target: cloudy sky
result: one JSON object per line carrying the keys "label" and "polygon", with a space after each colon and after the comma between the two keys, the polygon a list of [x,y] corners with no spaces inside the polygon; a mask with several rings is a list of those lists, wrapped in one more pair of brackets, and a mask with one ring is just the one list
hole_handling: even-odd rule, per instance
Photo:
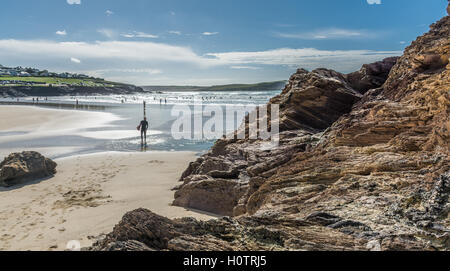
{"label": "cloudy sky", "polygon": [[142,85],[207,85],[237,83],[251,83],[276,80],[285,80],[299,67],[310,69],[325,67],[348,73],[358,69],[363,64],[401,53],[417,36],[427,31],[430,24],[445,15],[446,0],[313,0],[216,0],[28,0],[2,0],[0,18],[0,64],[7,66],[30,66],[58,72],[79,72],[112,80]]}

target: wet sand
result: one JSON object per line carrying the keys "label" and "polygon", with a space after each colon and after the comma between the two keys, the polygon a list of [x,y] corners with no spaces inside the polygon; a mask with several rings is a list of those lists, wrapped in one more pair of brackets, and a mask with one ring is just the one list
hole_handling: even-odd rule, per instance
{"label": "wet sand", "polygon": [[[83,135],[83,131],[87,129],[101,129],[107,127],[111,127],[113,122],[121,118],[113,114],[105,112],[82,111],[76,110],[67,110],[49,109],[32,106],[10,106],[0,105],[0,144],[6,145],[17,142],[35,140],[52,137],[78,135]],[[69,146],[57,149],[54,147],[50,146],[46,148],[40,148],[39,150],[43,155],[52,157],[60,153],[70,153],[78,146]],[[24,151],[18,146],[10,148],[6,147],[0,148],[0,159],[12,152]],[[12,146],[18,144],[10,144]]]}

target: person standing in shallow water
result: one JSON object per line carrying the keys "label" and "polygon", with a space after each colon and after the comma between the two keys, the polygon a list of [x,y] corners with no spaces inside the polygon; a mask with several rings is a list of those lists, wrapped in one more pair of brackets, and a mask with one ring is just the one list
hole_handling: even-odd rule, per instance
{"label": "person standing in shallow water", "polygon": [[147,144],[146,142],[147,132],[149,125],[146,117],[143,118],[145,119],[141,121],[139,127],[138,125],[138,130],[140,130],[141,134],[141,145]]}

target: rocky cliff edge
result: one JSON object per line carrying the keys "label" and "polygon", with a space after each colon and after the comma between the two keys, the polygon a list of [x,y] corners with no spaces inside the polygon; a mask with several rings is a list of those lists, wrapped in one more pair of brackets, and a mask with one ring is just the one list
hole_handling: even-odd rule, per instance
{"label": "rocky cliff edge", "polygon": [[169,220],[142,209],[128,213],[107,237],[93,246],[95,250],[348,250],[448,250],[450,246],[449,194],[450,190],[449,111],[450,97],[450,17],[447,16],[431,26],[430,32],[420,37],[407,48],[402,57],[364,66],[359,72],[345,75],[323,68],[312,72],[300,70],[292,76],[284,91],[270,102],[280,104],[281,142],[279,148],[268,147],[266,142],[251,140],[219,140],[209,153],[192,163],[183,175],[175,196],[174,204],[232,216],[207,222],[200,222],[189,218]]}

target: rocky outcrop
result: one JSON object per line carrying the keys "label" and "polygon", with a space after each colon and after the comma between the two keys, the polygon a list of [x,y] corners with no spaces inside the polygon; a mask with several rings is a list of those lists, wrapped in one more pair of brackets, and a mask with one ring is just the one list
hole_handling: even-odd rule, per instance
{"label": "rocky outcrop", "polygon": [[346,75],[346,79],[352,87],[360,93],[365,94],[368,90],[378,88],[382,86],[388,77],[392,68],[396,63],[399,57],[391,57],[385,59],[381,61],[370,64],[363,65],[360,71],[359,71]]}
{"label": "rocky outcrop", "polygon": [[[251,250],[255,251],[268,250],[284,250],[287,245],[293,249],[328,250],[347,250],[351,248],[365,249],[364,244],[353,237],[331,228],[327,231],[306,220],[291,220],[277,219],[273,217],[258,217],[225,218],[204,222],[189,218],[171,220],[157,215],[145,209],[139,209],[126,214],[121,221],[106,238],[95,243],[89,250],[123,251],[132,250],[146,251],[159,250],[184,251],[222,251],[241,250],[246,251]],[[284,225],[283,231],[272,225]],[[305,231],[310,227],[316,227],[312,230]]]}
{"label": "rocky outcrop", "polygon": [[[386,80],[390,69],[398,58],[389,58],[382,61],[364,66],[358,73],[346,75],[328,69],[319,69],[309,72],[301,68],[293,75],[280,95],[271,99],[270,104],[280,104],[280,146],[273,146],[269,142],[254,140],[219,140],[210,152],[191,164],[180,180],[183,184],[176,188],[174,205],[198,209],[222,215],[237,216],[247,212],[246,205],[250,195],[258,189],[262,181],[276,173],[276,169],[291,160],[295,154],[310,149],[320,141],[321,133],[330,126],[343,115],[349,113],[354,105],[363,97],[362,90],[367,85],[378,87]],[[359,85],[357,79],[361,80]],[[355,89],[354,85],[360,88]]]}
{"label": "rocky outcrop", "polygon": [[51,176],[56,173],[56,168],[57,164],[53,161],[47,158],[36,152],[24,152],[20,153],[15,153],[11,154],[7,157],[4,160],[0,165],[0,186],[10,186],[46,177]]}
{"label": "rocky outcrop", "polygon": [[[282,130],[280,146],[272,146],[268,142],[252,140],[219,140],[210,152],[191,165],[181,178],[182,184],[177,188],[175,203],[236,217],[203,222],[187,219],[170,221],[150,215],[152,220],[165,221],[163,226],[154,225],[137,231],[144,236],[124,234],[148,219],[127,224],[130,218],[124,219],[104,241],[97,244],[93,249],[108,249],[109,245],[119,242],[142,241],[149,249],[193,250],[323,250],[450,250],[450,206],[449,202],[450,184],[450,66],[448,62],[450,54],[450,17],[446,17],[431,26],[430,32],[420,37],[408,47],[392,68],[386,81],[380,86],[377,80],[367,79],[369,75],[380,75],[390,60],[364,67],[359,73],[344,75],[328,70],[320,69],[309,73],[301,69],[295,74],[282,94],[271,101],[280,104]],[[146,241],[149,235],[153,238],[156,234],[158,240],[165,240],[162,246]],[[365,91],[367,82],[372,82],[374,88]],[[170,234],[158,234],[169,228]],[[132,212],[128,216],[139,217]]]}
{"label": "rocky outcrop", "polygon": [[309,72],[303,69],[299,69],[290,79],[288,84],[279,96],[271,99],[270,104],[276,104],[280,105],[280,131],[301,130],[316,132],[326,129],[341,116],[350,111],[354,103],[358,101],[362,95],[353,89],[346,80],[344,75],[334,71],[325,69],[319,69]]}
{"label": "rocky outcrop", "polygon": [[274,169],[290,160],[294,154],[305,149],[308,142],[318,140],[313,138],[311,133],[296,134],[283,131],[280,136],[281,146],[272,146],[270,142],[241,140],[233,143],[226,140],[219,140],[209,153],[192,163],[182,176],[182,184],[176,188],[174,205],[187,207],[206,211],[221,215],[234,216],[245,213],[244,203],[250,192],[256,190],[259,184],[258,176],[262,174],[270,174],[270,170]]}

